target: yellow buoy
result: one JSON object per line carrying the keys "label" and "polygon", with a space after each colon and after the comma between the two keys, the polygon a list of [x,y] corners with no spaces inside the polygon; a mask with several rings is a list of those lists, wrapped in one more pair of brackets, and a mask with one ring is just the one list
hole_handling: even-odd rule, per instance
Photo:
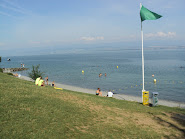
{"label": "yellow buoy", "polygon": [[84,70],[82,70],[82,73],[84,73]]}
{"label": "yellow buoy", "polygon": [[118,66],[117,67],[118,69]]}
{"label": "yellow buoy", "polygon": [[154,83],[156,83],[156,79],[154,79]]}

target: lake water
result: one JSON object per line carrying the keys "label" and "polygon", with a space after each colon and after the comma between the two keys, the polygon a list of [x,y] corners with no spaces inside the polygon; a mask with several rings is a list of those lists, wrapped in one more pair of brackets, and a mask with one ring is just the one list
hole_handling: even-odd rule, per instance
{"label": "lake water", "polygon": [[[128,95],[141,96],[142,84],[141,50],[121,50],[119,51],[102,51],[96,52],[94,51],[86,53],[80,54],[56,54],[50,55],[28,56],[2,57],[2,61],[0,64],[0,68],[21,67],[21,63],[24,63],[26,68],[30,68],[34,65],[40,64],[40,70],[44,72],[46,77],[47,75],[50,81],[56,81],[54,82],[85,88],[94,89],[101,88],[101,90],[106,91],[110,89],[115,93],[128,94]],[[158,49],[158,50],[144,50],[145,62],[145,90],[152,92],[159,92],[159,99],[170,100],[174,101],[185,102],[185,67],[185,49],[171,50]],[[28,71],[22,71],[18,73],[23,75],[27,75]],[[99,73],[103,73],[102,77],[98,77]],[[153,81],[155,78],[157,81],[156,85]],[[7,58],[11,58],[11,61],[7,61]],[[108,76],[104,77],[105,72]],[[82,70],[84,70],[84,74],[82,74]],[[151,75],[154,74],[154,77]]]}

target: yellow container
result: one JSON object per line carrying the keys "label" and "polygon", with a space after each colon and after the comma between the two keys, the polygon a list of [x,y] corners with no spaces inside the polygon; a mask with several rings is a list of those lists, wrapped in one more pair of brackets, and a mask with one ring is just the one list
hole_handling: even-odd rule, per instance
{"label": "yellow container", "polygon": [[149,91],[144,91],[143,94],[143,105],[149,105]]}

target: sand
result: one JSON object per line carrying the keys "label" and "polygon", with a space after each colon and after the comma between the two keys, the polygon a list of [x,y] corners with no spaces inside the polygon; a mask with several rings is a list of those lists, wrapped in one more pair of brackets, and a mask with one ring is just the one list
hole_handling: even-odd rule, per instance
{"label": "sand", "polygon": [[[67,85],[63,84],[55,83],[56,87],[61,88],[68,90],[80,92],[84,93],[93,94],[95,95],[96,90],[84,88],[77,87],[75,86]],[[141,103],[142,101],[142,97],[134,96],[127,95],[123,94],[114,94],[113,97],[117,99],[131,101],[133,101]],[[183,108],[185,109],[185,103],[181,102],[177,102],[173,101],[161,100],[159,97],[159,100],[158,104],[160,105],[172,107],[176,107]],[[32,79],[26,76],[22,76],[19,78],[24,80],[31,81],[35,82]],[[103,96],[106,96],[107,94],[107,92],[103,92],[105,91],[102,92]],[[53,84],[50,82],[48,82],[48,84]],[[150,98],[150,104],[151,102],[152,98],[151,100]]]}

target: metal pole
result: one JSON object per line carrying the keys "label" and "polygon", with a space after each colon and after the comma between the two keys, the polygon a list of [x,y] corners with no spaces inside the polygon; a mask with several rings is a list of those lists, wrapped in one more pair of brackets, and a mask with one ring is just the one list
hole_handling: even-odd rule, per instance
{"label": "metal pole", "polygon": [[[142,20],[141,22],[141,31],[142,45],[142,73],[143,83],[142,96],[142,103],[143,101],[143,92],[145,91],[144,88],[144,58],[143,45],[143,35],[142,24]],[[142,4],[140,2],[140,9],[141,11]]]}
{"label": "metal pole", "polygon": [[142,72],[143,84],[143,88],[142,92],[145,91],[144,86],[144,58],[143,45],[143,34],[142,25],[142,21],[141,23],[141,29],[142,43]]}

